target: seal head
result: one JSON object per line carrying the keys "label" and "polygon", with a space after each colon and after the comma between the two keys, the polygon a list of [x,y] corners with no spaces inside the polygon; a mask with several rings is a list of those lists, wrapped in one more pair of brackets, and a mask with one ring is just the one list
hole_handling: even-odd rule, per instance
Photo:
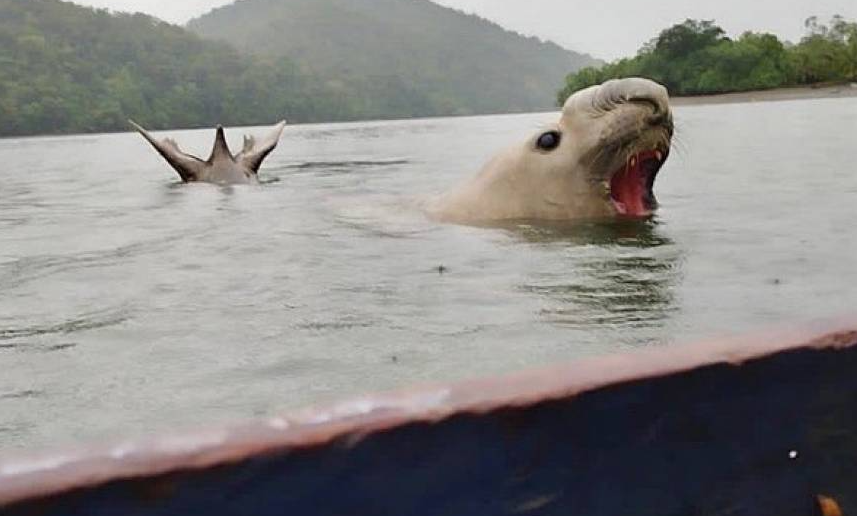
{"label": "seal head", "polygon": [[669,154],[674,125],[667,90],[662,86],[648,79],[631,78],[611,81],[577,92],[567,100],[557,123],[538,132],[525,141],[506,150],[488,162],[477,176],[429,204],[429,212],[441,221],[478,224],[507,220],[564,220],[621,216],[646,217],[652,214],[657,205],[653,190],[657,175]]}

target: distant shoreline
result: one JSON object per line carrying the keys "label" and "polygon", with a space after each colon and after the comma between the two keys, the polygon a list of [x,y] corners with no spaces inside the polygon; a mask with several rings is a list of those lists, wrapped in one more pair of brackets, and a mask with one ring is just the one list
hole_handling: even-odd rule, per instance
{"label": "distant shoreline", "polygon": [[[754,91],[692,96],[671,96],[670,103],[674,106],[691,106],[795,100],[837,98],[857,98],[857,83],[847,83],[837,85],[789,87]],[[353,124],[379,122],[399,122],[413,120],[425,120],[451,118],[460,118],[489,116],[524,115],[531,112],[511,112],[505,113],[470,114],[464,115],[442,115],[407,118],[382,118],[359,120],[342,120],[296,123],[289,126],[323,125],[332,124]],[[23,135],[12,135],[0,136],[0,140],[63,137],[73,137],[135,133],[130,128],[126,130],[108,131],[98,131],[86,133],[50,133]],[[160,129],[158,131],[176,131],[209,130],[209,126]],[[231,130],[260,127],[267,125],[266,123],[230,126]],[[554,113],[553,109],[542,113]]]}
{"label": "distant shoreline", "polygon": [[671,103],[676,106],[688,106],[718,104],[764,102],[809,99],[836,98],[850,98],[857,97],[857,83],[845,83],[840,85],[789,87],[755,91],[693,96],[676,96],[671,98]]}

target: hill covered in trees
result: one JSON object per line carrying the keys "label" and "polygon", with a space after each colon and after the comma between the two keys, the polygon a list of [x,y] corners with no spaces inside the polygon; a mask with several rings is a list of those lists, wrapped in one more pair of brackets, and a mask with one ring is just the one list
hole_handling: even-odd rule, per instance
{"label": "hill covered in trees", "polygon": [[601,67],[588,67],[569,75],[558,99],[561,104],[574,92],[613,78],[640,76],[655,80],[665,85],[673,95],[694,95],[746,91],[831,82],[857,81],[857,24],[836,15],[828,25],[821,24],[815,17],[806,20],[807,35],[796,45],[782,42],[772,34],[746,32],[737,39],[729,39],[723,30],[712,21],[688,20],[665,30],[643,47],[635,57],[619,60]]}
{"label": "hill covered in trees", "polygon": [[568,70],[596,61],[543,42],[511,33],[480,19],[438,6],[426,0],[246,0],[216,11],[192,24],[199,34],[220,36],[251,52],[243,52],[227,42],[206,39],[186,29],[142,14],[115,14],[58,0],[0,0],[0,136],[126,130],[128,117],[152,128],[168,128],[272,123],[282,118],[297,122],[524,111],[551,106],[554,86]]}
{"label": "hill covered in trees", "polygon": [[324,81],[325,86],[351,96],[359,113],[367,117],[401,117],[440,114],[461,114],[527,111],[552,107],[556,87],[568,71],[595,64],[594,59],[533,38],[526,38],[480,18],[434,4],[428,0],[241,0],[190,22],[187,27],[204,37],[228,41],[244,51],[268,57],[285,56]]}
{"label": "hill covered in trees", "polygon": [[246,56],[224,43],[206,41],[184,29],[144,15],[112,14],[55,0],[0,0],[0,136],[126,130],[129,116],[152,128],[211,126],[217,123],[234,125],[271,123],[284,117],[294,121],[355,118],[358,114],[338,92],[330,91],[286,58]]}

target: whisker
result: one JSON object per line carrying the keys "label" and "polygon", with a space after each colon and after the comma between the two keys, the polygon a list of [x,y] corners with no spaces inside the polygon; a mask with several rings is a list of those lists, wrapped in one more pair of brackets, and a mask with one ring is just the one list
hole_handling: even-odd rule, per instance
{"label": "whisker", "polygon": [[674,148],[677,154],[683,158],[686,158],[688,154],[688,147],[685,143],[683,137],[676,131],[673,136],[672,141],[672,148]]}

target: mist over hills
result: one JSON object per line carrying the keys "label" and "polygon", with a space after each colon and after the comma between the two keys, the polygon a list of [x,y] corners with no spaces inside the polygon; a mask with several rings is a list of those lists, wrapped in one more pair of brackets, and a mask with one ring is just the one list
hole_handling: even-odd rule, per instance
{"label": "mist over hills", "polygon": [[567,73],[595,61],[541,41],[516,35],[486,21],[421,0],[247,0],[217,10],[191,23],[193,31],[141,14],[115,13],[58,0],[0,0],[0,136],[127,130],[129,117],[153,129],[266,124],[285,118],[293,122],[306,122],[510,112],[552,108],[556,89]]}
{"label": "mist over hills", "polygon": [[556,88],[569,72],[598,63],[594,58],[566,50],[552,43],[522,36],[481,18],[438,5],[428,0],[241,0],[191,21],[187,27],[203,37],[229,42],[241,50],[259,55],[288,57],[310,73],[323,79],[326,86],[353,97],[358,111],[372,117],[491,113],[551,109],[554,105]]}

